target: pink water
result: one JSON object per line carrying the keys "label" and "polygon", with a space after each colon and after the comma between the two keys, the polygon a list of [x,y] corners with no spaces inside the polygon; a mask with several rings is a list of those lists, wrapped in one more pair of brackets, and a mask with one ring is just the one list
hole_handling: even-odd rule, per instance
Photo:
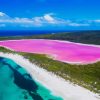
{"label": "pink water", "polygon": [[64,62],[73,63],[90,63],[94,62],[98,60],[100,60],[100,47],[85,45],[69,42],[66,41],[66,42],[55,40],[41,40],[37,39],[33,40],[32,39],[28,40],[20,40],[1,41],[0,44],[2,46],[12,49],[16,51],[27,52],[34,53],[43,54],[47,54],[52,57],[56,60]]}

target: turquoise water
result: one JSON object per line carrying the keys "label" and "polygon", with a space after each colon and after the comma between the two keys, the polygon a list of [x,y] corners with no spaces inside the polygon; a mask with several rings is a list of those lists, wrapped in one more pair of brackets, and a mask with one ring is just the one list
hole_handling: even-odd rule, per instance
{"label": "turquoise water", "polygon": [[50,91],[41,84],[37,82],[33,79],[31,77],[27,71],[10,59],[0,57],[0,100],[64,100],[60,97],[58,97],[51,94],[51,91]]}

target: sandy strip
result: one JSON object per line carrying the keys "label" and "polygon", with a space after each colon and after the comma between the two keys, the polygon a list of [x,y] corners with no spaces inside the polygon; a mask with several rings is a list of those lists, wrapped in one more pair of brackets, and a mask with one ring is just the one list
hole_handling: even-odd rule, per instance
{"label": "sandy strip", "polygon": [[10,41],[18,41],[31,40],[46,40],[59,42],[67,43],[71,43],[79,45],[88,46],[96,47],[100,48],[100,45],[92,44],[87,44],[74,42],[69,41],[65,40],[57,40],[45,39],[21,39],[17,40],[7,40],[0,41],[0,42],[4,42],[5,41],[5,42]]}
{"label": "sandy strip", "polygon": [[[73,62],[69,61],[71,62],[67,61],[60,61],[66,63],[73,65],[82,65],[93,64],[99,62],[100,62],[100,59],[98,59],[98,60],[87,63],[77,62]],[[55,59],[56,57],[56,55],[51,56],[50,54],[46,54],[46,58],[47,57],[53,60],[57,60]],[[0,47],[3,47],[9,50],[16,52],[16,50],[10,48],[5,46],[0,45]],[[39,54],[39,53],[33,53],[35,54]],[[44,54],[45,53],[41,53],[40,54]],[[24,52],[27,53],[29,52]],[[18,52],[19,52],[19,51],[18,50]]]}
{"label": "sandy strip", "polygon": [[[61,61],[59,62],[67,63],[73,65],[82,65],[93,64],[99,62],[100,62],[100,59],[98,59],[98,60],[87,63],[77,62],[65,61],[67,60],[63,61],[65,60]],[[45,54],[46,56],[47,57],[53,60],[56,60],[57,55],[55,54],[51,56],[50,54]],[[0,45],[0,47],[3,47],[7,49],[15,52],[20,52],[13,49],[11,49],[11,48],[6,46]],[[30,53],[36,54],[43,54],[44,56],[44,53],[39,53],[35,52],[37,53],[33,52],[35,53],[32,52]],[[25,53],[29,53],[30,52],[23,52]],[[22,52],[22,51],[21,50],[21,52]]]}
{"label": "sandy strip", "polygon": [[[43,53],[41,52],[41,53],[38,52],[34,52],[34,49],[33,52],[31,51],[31,52],[29,51],[30,53],[37,53],[37,54],[46,54],[48,57],[52,57],[53,60],[57,60],[65,63],[69,63],[69,64],[76,64],[76,65],[86,65],[86,64],[92,64],[97,62],[100,61],[100,58],[97,59],[93,61],[82,62],[83,61],[82,58],[80,58],[80,61],[72,61],[70,60],[68,61],[68,59],[67,60],[64,58],[64,59],[59,59],[60,56],[59,56],[59,54],[51,54],[47,52],[46,53]],[[50,39],[20,39],[20,40],[4,40],[4,41],[0,41],[1,44],[2,42],[9,42],[9,41],[12,41],[12,42],[14,41],[16,42],[19,41],[22,42],[26,40],[38,40],[39,41],[40,40],[54,41],[54,42],[58,42],[58,43],[70,43],[81,46],[83,45],[83,46],[87,46],[87,47],[95,47],[100,49],[100,45],[91,45],[91,44],[75,43],[75,42],[70,42],[70,41],[63,41],[63,40],[50,40]],[[8,46],[0,45],[0,47],[4,47],[13,51],[16,51],[16,49],[12,49],[11,47]],[[61,56],[61,57],[65,57],[65,56]],[[24,52],[24,51],[21,51],[21,52]],[[78,54],[78,53],[75,53]],[[92,56],[93,57],[93,55]],[[83,48],[84,49],[84,48]],[[27,52],[28,52],[28,51]],[[84,52],[83,52],[84,53]],[[72,57],[72,56],[71,56]],[[77,57],[77,56],[76,56]],[[80,56],[81,57],[81,56]],[[85,56],[86,57],[86,56]],[[88,59],[87,60],[88,60]],[[86,60],[85,61],[86,61]]]}
{"label": "sandy strip", "polygon": [[23,67],[30,73],[33,78],[42,84],[46,87],[51,90],[54,95],[60,96],[64,98],[64,100],[100,100],[100,97],[96,94],[95,94],[84,88],[77,85],[74,85],[68,81],[66,81],[63,79],[50,72],[46,71],[46,70],[41,68],[36,65],[31,63],[28,59],[26,59],[22,56],[15,54],[0,53],[0,56],[3,57],[9,58],[16,62],[18,64]]}
{"label": "sandy strip", "polygon": [[[72,65],[86,65],[89,63],[76,62],[66,61],[62,61],[60,62],[68,63]],[[55,54],[51,56],[51,55],[47,53],[46,55],[45,53],[46,57],[47,57],[53,60],[57,60],[55,59],[57,55]],[[0,47],[3,47],[7,49],[15,52],[20,52],[13,49],[11,49],[11,48],[6,46],[0,45]],[[37,53],[33,52],[35,53],[32,52],[31,53],[36,54],[45,54],[43,53],[39,53],[35,52]],[[90,63],[89,64],[92,64],[97,62],[100,61],[100,60],[97,60],[97,61]],[[23,52],[25,53],[29,53],[31,52]],[[22,52],[22,51],[21,50],[21,52]]]}

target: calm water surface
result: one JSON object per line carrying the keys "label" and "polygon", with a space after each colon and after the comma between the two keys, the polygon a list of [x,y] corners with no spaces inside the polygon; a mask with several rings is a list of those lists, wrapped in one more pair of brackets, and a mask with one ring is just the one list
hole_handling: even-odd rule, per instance
{"label": "calm water surface", "polygon": [[20,66],[15,63],[15,62],[11,60],[6,58],[0,57],[0,100],[64,100],[60,97],[59,97],[52,95],[51,91],[50,91],[41,84],[37,82],[33,79],[31,77],[29,73],[27,73],[27,71]]}

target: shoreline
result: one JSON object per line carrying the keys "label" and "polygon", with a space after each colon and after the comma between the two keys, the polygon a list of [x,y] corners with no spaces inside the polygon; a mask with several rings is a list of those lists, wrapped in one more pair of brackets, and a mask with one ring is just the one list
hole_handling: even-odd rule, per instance
{"label": "shoreline", "polygon": [[96,47],[100,48],[100,45],[92,44],[87,44],[75,42],[73,42],[65,40],[59,40],[47,39],[20,39],[16,40],[5,40],[1,41],[0,39],[0,42],[11,41],[17,41],[30,40],[46,40],[59,42],[66,43],[71,43],[79,45],[89,46]]}
{"label": "shoreline", "polygon": [[[93,93],[86,89],[77,85],[75,85],[71,83],[68,81],[66,81],[60,77],[55,75],[55,74],[52,73],[45,70],[46,69],[41,68],[38,66],[32,63],[27,59],[24,58],[24,57],[17,54],[6,53],[4,54],[5,53],[0,53],[0,56],[3,57],[9,58],[16,62],[18,64],[25,68],[31,75],[34,79],[41,83],[46,87],[51,90],[52,94],[63,97],[64,99],[65,100],[85,100],[83,99],[90,100],[99,100],[100,98],[98,95],[98,94]],[[58,83],[60,84],[55,84]]]}
{"label": "shoreline", "polygon": [[[50,59],[58,61],[60,60],[56,60],[55,57],[56,59],[56,55],[45,54],[43,53],[39,53],[35,52],[37,53],[33,52],[35,53],[31,52],[25,52],[23,53],[28,53],[39,54],[43,54],[47,56],[45,57],[52,58]],[[83,64],[80,62],[74,62],[64,61],[60,61],[61,62],[70,64],[75,65],[85,65],[87,64]],[[9,50],[17,52],[21,52],[22,51],[17,51],[8,47],[0,45],[0,47],[3,47]],[[97,60],[97,62],[98,62],[98,61]],[[90,64],[90,63],[89,62],[89,64]],[[92,64],[92,63],[91,62],[91,64]]]}
{"label": "shoreline", "polygon": [[[100,62],[100,57],[98,60],[87,63],[77,62],[75,62],[71,61],[73,62],[69,61],[61,61],[56,59],[57,55],[56,54],[52,55],[51,56],[48,52],[47,54],[34,52],[25,52],[23,53],[28,53],[39,54],[43,54],[47,56],[47,57],[52,59],[58,61],[65,63],[67,63],[73,65],[82,65],[93,64],[99,62]],[[3,47],[12,51],[19,52],[23,52],[21,51],[17,51],[13,49],[11,49],[11,48],[6,46],[0,45],[0,47]]]}

